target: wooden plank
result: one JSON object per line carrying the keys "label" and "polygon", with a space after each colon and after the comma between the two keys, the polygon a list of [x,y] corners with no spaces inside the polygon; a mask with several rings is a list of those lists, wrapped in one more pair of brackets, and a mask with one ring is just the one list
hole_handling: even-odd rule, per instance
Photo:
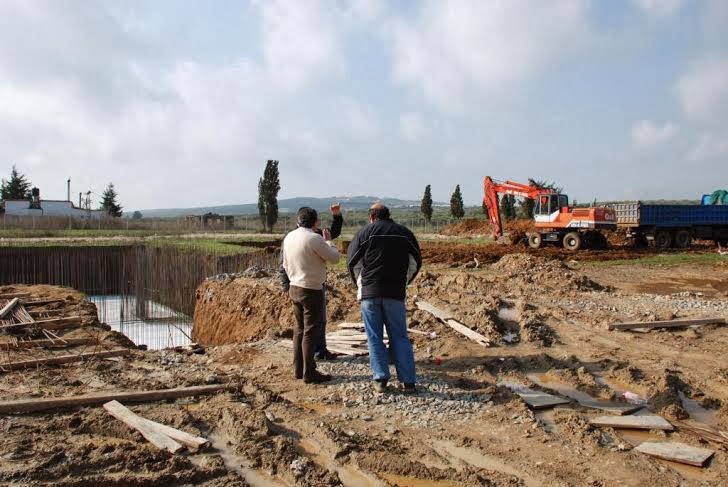
{"label": "wooden plank", "polygon": [[91,358],[101,358],[116,357],[126,355],[130,353],[130,349],[117,349],[113,350],[92,352],[70,355],[55,356],[49,357],[12,362],[0,363],[0,370],[15,370],[45,365],[58,365],[82,361]]}
{"label": "wooden plank", "polygon": [[445,310],[440,309],[429,303],[425,301],[418,301],[414,304],[421,310],[428,312],[442,321],[447,323],[447,320],[456,318],[452,314]]}
{"label": "wooden plank", "polygon": [[65,348],[82,345],[87,345],[98,344],[100,340],[93,338],[67,338],[65,339],[45,339],[22,341],[17,341],[4,343],[0,343],[0,350],[26,349],[37,348]]}
{"label": "wooden plank", "polygon": [[205,438],[195,436],[178,429],[141,417],[139,417],[154,430],[165,435],[182,444],[192,451],[195,451],[210,445],[210,441]]}
{"label": "wooden plank", "polygon": [[671,423],[660,416],[654,415],[646,415],[642,416],[603,416],[591,419],[590,422],[594,426],[632,429],[661,430],[670,431],[674,429]]}
{"label": "wooden plank", "polygon": [[660,321],[646,322],[615,323],[607,325],[609,330],[620,330],[643,329],[668,328],[693,326],[696,325],[719,324],[725,324],[726,322],[724,318],[710,318],[706,319],[687,319]]}
{"label": "wooden plank", "polygon": [[217,385],[209,385],[147,391],[109,391],[77,396],[50,398],[23,399],[0,402],[0,414],[24,413],[64,408],[99,405],[114,400],[129,402],[152,402],[200,395],[204,395],[227,390],[234,390],[237,386],[216,384]]}
{"label": "wooden plank", "polygon": [[10,331],[21,330],[30,327],[38,327],[49,330],[57,330],[80,326],[83,318],[79,316],[71,316],[67,317],[55,318],[24,323],[18,323],[0,326],[0,331]]}
{"label": "wooden plank", "polygon": [[25,307],[32,306],[42,306],[44,305],[65,302],[65,300],[61,299],[42,299],[26,300],[24,299],[22,303]]}
{"label": "wooden plank", "polygon": [[115,400],[102,405],[113,417],[114,417],[140,433],[151,443],[159,449],[165,449],[174,455],[185,447],[170,437],[153,429],[144,419],[138,416]]}
{"label": "wooden plank", "polygon": [[462,323],[453,318],[449,312],[436,307],[425,301],[418,301],[414,304],[420,309],[428,312],[442,321],[456,331],[476,342],[487,347],[491,346],[491,342],[484,336],[472,330]]}
{"label": "wooden plank", "polygon": [[486,347],[491,346],[491,342],[487,338],[480,334],[472,330],[463,324],[453,319],[446,320],[446,324],[452,328],[456,331],[460,333],[474,341]]}
{"label": "wooden plank", "polygon": [[31,296],[31,294],[27,292],[18,292],[14,293],[4,293],[0,294],[0,299],[5,299],[22,298],[26,298]]}
{"label": "wooden plank", "polygon": [[595,409],[618,415],[629,415],[644,408],[644,405],[637,405],[606,401],[578,401],[581,406],[588,408]]}
{"label": "wooden plank", "polygon": [[675,442],[643,442],[634,449],[642,453],[662,459],[700,467],[703,467],[710,458],[714,455],[714,451],[707,449],[694,447],[683,443]]}
{"label": "wooden plank", "polygon": [[685,431],[701,439],[721,445],[728,446],[728,432],[722,431],[709,425],[692,420],[687,420],[683,421],[674,421],[673,425],[681,432]]}
{"label": "wooden plank", "polygon": [[0,319],[2,319],[12,311],[15,306],[19,303],[19,298],[15,297],[10,300],[1,310],[0,308]]}
{"label": "wooden plank", "polygon": [[368,350],[362,349],[358,350],[351,348],[347,347],[333,346],[328,346],[327,344],[327,348],[332,352],[339,353],[344,355],[353,356],[363,356],[368,355]]}
{"label": "wooden plank", "polygon": [[364,324],[362,323],[348,323],[344,322],[337,325],[339,328],[348,329],[359,329],[363,330],[364,328]]}
{"label": "wooden plank", "polygon": [[560,397],[544,393],[536,392],[515,392],[531,408],[536,410],[550,408],[559,405],[568,404],[572,401]]}

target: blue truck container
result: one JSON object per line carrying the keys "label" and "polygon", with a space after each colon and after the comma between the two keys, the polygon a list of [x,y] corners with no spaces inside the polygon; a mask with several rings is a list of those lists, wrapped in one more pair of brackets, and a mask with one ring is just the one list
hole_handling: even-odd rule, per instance
{"label": "blue truck container", "polygon": [[659,205],[645,204],[638,201],[609,205],[615,210],[618,227],[626,228],[628,236],[636,239],[637,244],[646,244],[652,241],[657,248],[680,247],[688,247],[694,239],[712,240],[723,245],[728,244],[728,205]]}

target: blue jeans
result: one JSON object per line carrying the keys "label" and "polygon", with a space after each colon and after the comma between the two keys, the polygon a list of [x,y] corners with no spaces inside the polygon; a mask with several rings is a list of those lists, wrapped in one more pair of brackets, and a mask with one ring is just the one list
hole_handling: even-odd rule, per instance
{"label": "blue jeans", "polygon": [[326,310],[326,287],[324,284],[323,291],[323,309],[321,315],[319,331],[319,337],[315,352],[316,354],[323,355],[327,352],[326,333],[326,325],[327,321]]}
{"label": "blue jeans", "polygon": [[389,355],[383,341],[383,331],[386,326],[390,349],[393,353],[394,361],[398,379],[401,383],[412,384],[416,382],[415,364],[413,350],[407,333],[405,301],[388,298],[368,298],[361,301],[362,316],[364,323],[368,341],[370,364],[374,380],[389,380],[390,376],[388,360]]}

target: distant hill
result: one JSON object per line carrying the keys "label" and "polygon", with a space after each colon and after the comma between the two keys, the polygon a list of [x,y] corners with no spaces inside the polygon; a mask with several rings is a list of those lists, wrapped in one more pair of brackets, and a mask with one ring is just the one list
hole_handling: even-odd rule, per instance
{"label": "distant hill", "polygon": [[[380,201],[391,208],[419,208],[420,200],[405,200],[394,198],[381,198],[370,196],[337,197],[333,196],[324,198],[304,197],[298,197],[278,200],[280,213],[294,213],[302,206],[312,207],[318,211],[327,211],[332,202],[339,201],[345,209],[368,209],[374,201]],[[212,206],[206,207],[157,209],[145,209],[139,210],[145,218],[171,218],[189,215],[201,215],[207,213],[216,213],[222,215],[249,215],[258,213],[257,202],[248,204]],[[444,203],[432,202],[436,206],[445,206]],[[132,215],[133,211],[124,214]]]}

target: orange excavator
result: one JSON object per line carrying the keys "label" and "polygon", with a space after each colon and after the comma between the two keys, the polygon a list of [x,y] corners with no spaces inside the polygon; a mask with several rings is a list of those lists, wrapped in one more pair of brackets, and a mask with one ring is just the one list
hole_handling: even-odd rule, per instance
{"label": "orange excavator", "polygon": [[484,182],[484,202],[487,208],[495,240],[504,235],[499,208],[498,194],[506,194],[533,199],[535,203],[534,209],[535,231],[527,234],[528,245],[532,248],[539,248],[546,243],[561,245],[566,249],[574,251],[585,248],[597,249],[606,247],[607,240],[600,230],[612,230],[618,228],[614,209],[603,207],[575,208],[569,206],[568,195],[557,193],[551,189],[509,181],[496,181],[486,175]]}

